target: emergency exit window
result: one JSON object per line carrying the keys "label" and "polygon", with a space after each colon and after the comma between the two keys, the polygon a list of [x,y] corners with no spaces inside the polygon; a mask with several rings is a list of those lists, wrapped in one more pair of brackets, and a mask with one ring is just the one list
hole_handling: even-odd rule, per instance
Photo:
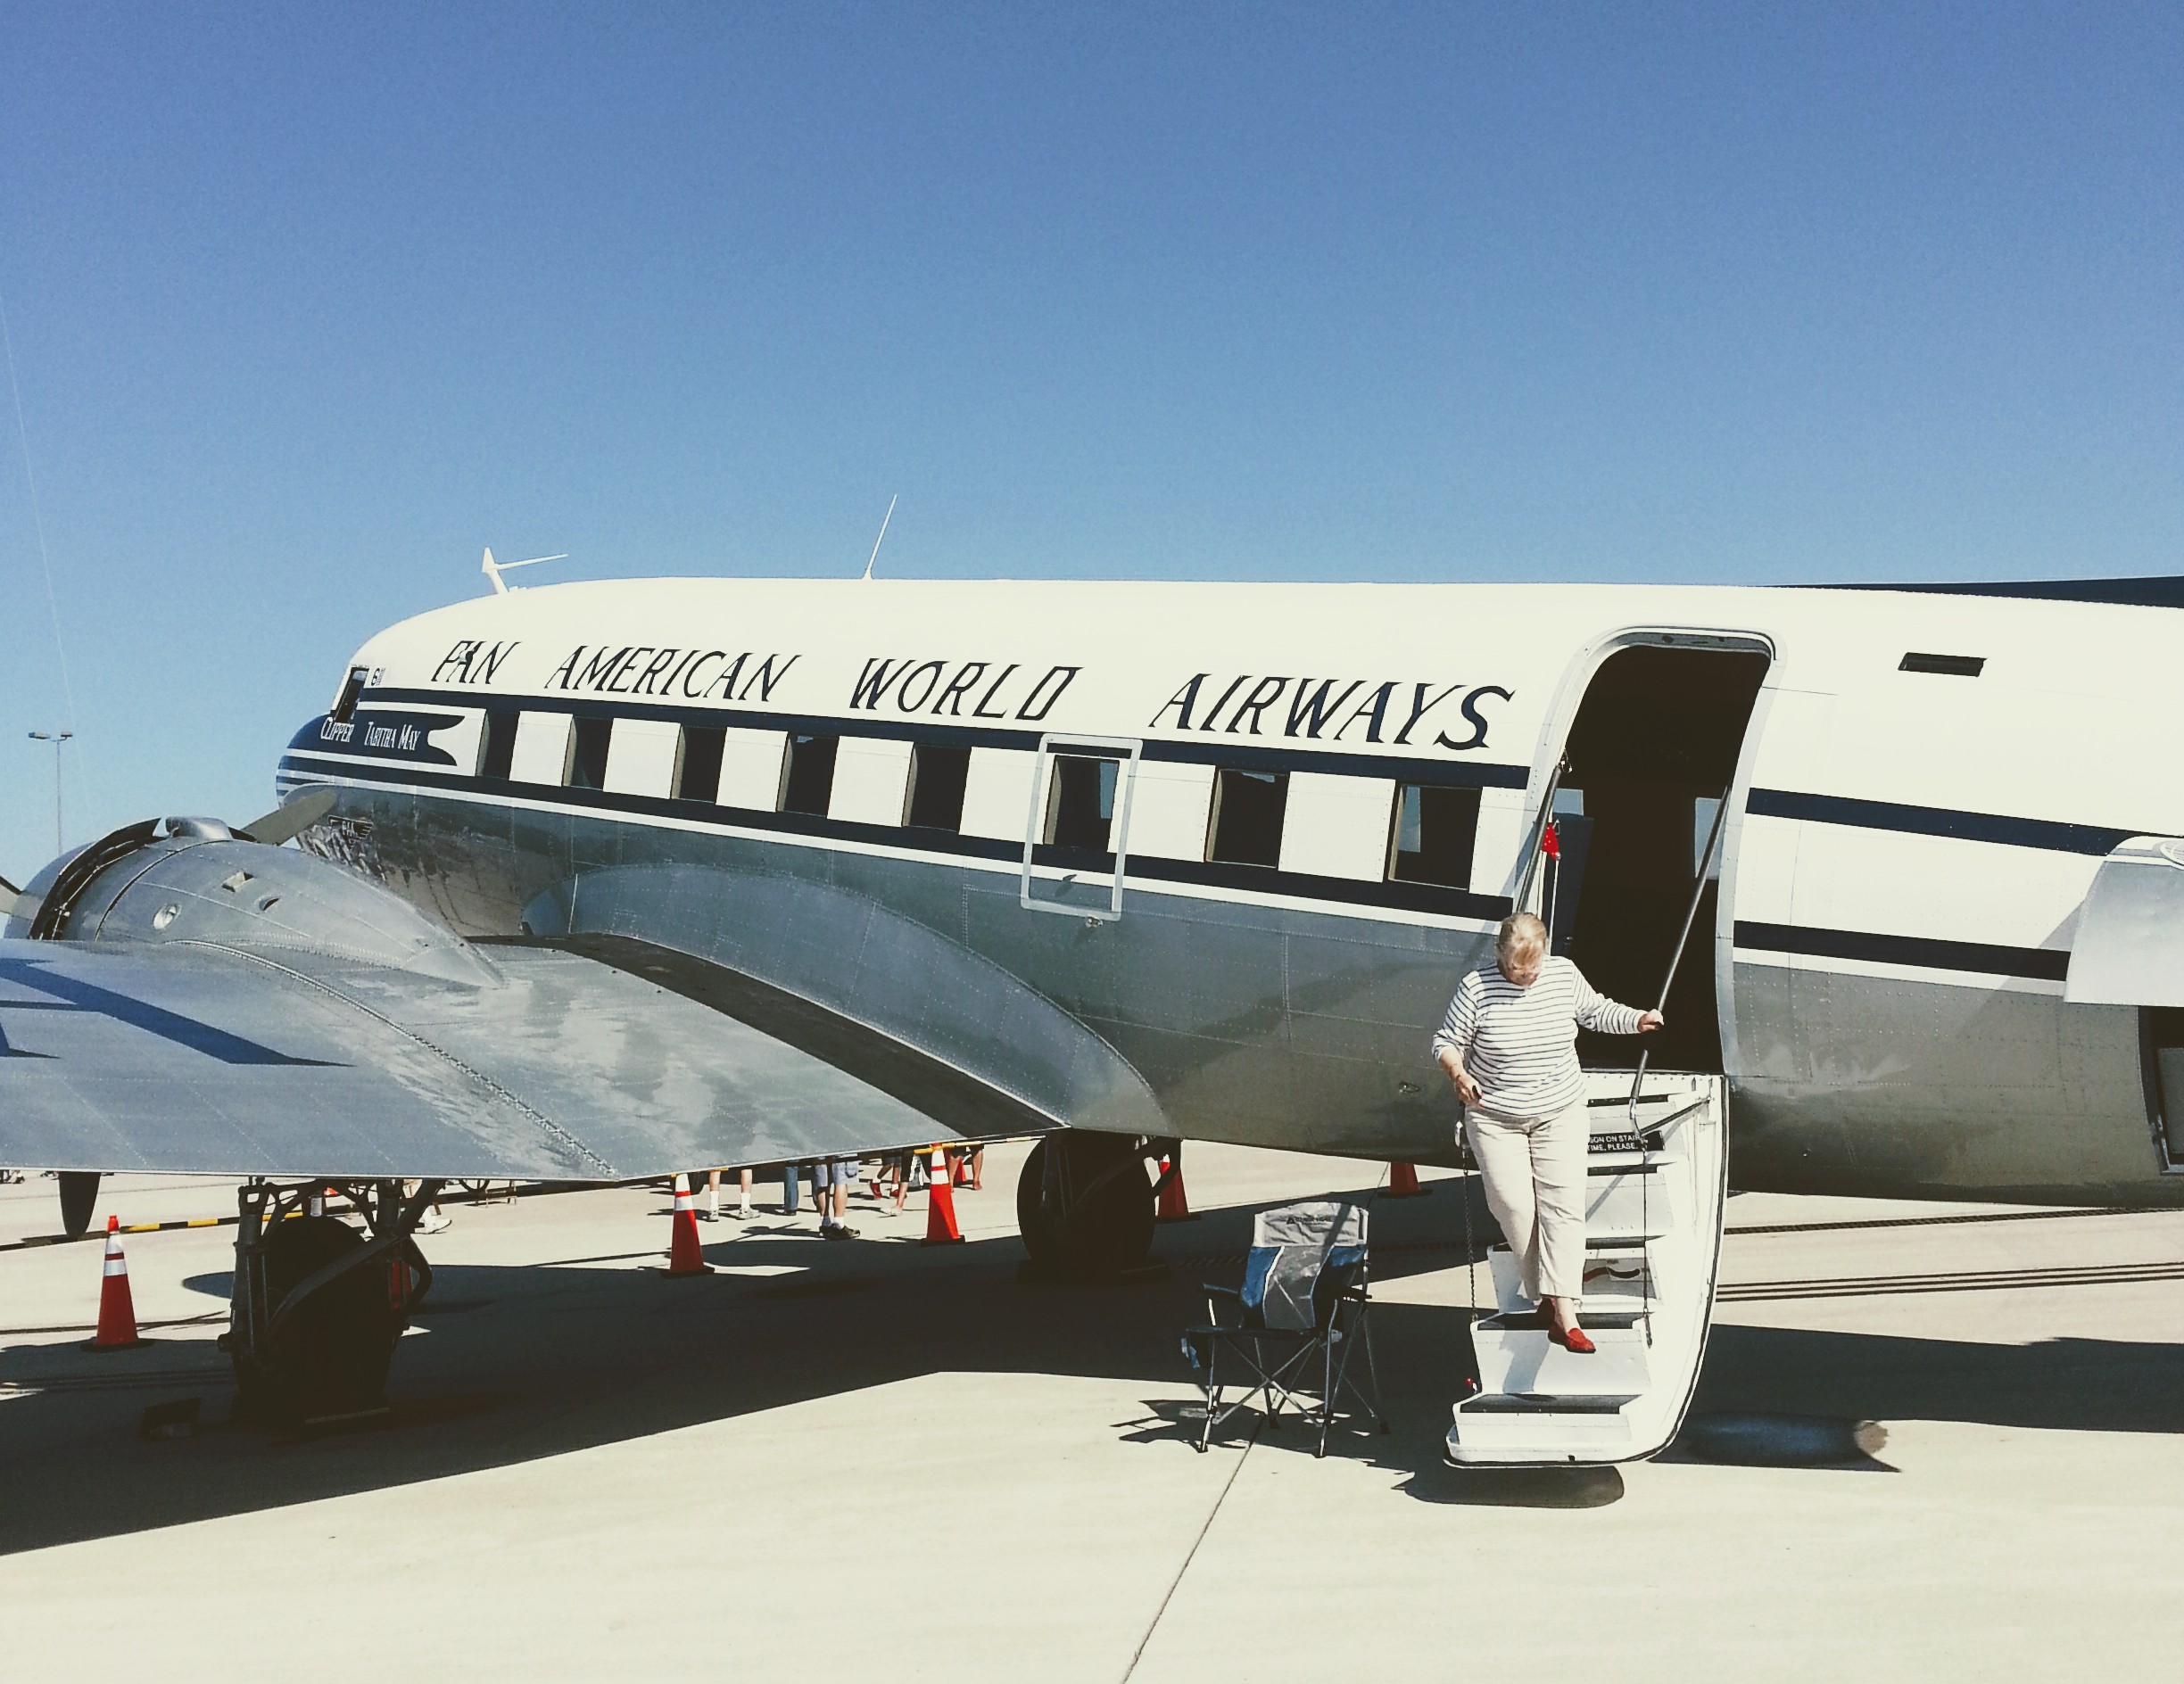
{"label": "emergency exit window", "polygon": [[790,738],[778,810],[823,818],[828,813],[840,739],[834,736],[798,735]]}
{"label": "emergency exit window", "polygon": [[929,829],[954,834],[960,833],[971,752],[968,747],[919,744],[914,747],[906,823],[912,828]]}
{"label": "emergency exit window", "polygon": [[1215,862],[1275,867],[1278,864],[1287,794],[1288,772],[1220,768],[1216,773],[1207,858]]}
{"label": "emergency exit window", "polygon": [[1469,884],[1480,801],[1479,789],[1403,783],[1398,787],[1388,874],[1391,879],[1464,888]]}
{"label": "emergency exit window", "polygon": [[1048,793],[1045,839],[1050,846],[1103,853],[1109,852],[1120,768],[1118,760],[1061,755],[1055,756]]}

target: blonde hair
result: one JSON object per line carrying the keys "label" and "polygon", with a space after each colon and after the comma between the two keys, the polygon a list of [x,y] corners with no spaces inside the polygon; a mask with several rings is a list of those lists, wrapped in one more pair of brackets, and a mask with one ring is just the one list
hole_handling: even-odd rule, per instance
{"label": "blonde hair", "polygon": [[1523,961],[1544,956],[1548,943],[1547,932],[1542,920],[1536,915],[1520,912],[1503,920],[1499,928],[1496,945],[1497,958],[1502,962]]}

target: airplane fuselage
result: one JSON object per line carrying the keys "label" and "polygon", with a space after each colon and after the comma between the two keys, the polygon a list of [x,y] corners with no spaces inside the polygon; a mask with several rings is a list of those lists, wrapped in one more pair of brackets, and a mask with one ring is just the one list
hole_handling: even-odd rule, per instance
{"label": "airplane fuselage", "polygon": [[[1754,1189],[2147,1204],[2180,1202],[2146,1011],[2064,999],[2080,908],[2104,859],[2129,837],[2184,834],[2184,790],[2152,778],[2180,710],[2171,610],[1897,592],[1738,589],[652,580],[570,585],[487,597],[402,622],[360,649],[346,701],[300,731],[280,763],[280,788],[332,783],[338,807],[304,844],[367,871],[464,934],[674,950],[887,1036],[1053,1121],[1369,1157],[1449,1161],[1453,1102],[1425,1045],[1459,975],[1490,960],[1494,924],[1519,900],[1551,913],[1580,965],[1631,995],[1659,985],[1717,797],[1726,794],[1717,871],[1669,1002],[1679,1062],[1730,1077],[1733,1185]],[[1543,810],[1557,785],[1564,853],[1539,866]]]}

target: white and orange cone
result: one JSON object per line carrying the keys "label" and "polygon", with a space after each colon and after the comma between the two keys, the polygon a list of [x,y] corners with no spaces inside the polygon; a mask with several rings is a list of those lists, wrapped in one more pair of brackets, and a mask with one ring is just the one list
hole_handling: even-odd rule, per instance
{"label": "white and orange cone", "polygon": [[1427,1191],[1420,1186],[1412,1162],[1395,1161],[1391,1164],[1389,1182],[1380,1195],[1386,1198],[1400,1198],[1421,1196]]}
{"label": "white and orange cone", "polygon": [[1156,1208],[1156,1219],[1164,1222],[1193,1219],[1195,1215],[1188,1206],[1181,1168],[1181,1149],[1179,1143],[1171,1156],[1164,1156],[1161,1160],[1161,1169],[1163,1181]]}
{"label": "white and orange cone", "polygon": [[112,1350],[134,1348],[146,1342],[138,1336],[126,1261],[120,1235],[118,1216],[110,1216],[103,1264],[99,1316],[95,1339],[84,1348],[90,1350]]}
{"label": "white and orange cone", "polygon": [[708,1266],[704,1262],[697,1226],[694,1203],[686,1173],[675,1176],[674,1186],[674,1197],[668,1276],[683,1276],[708,1273]]}
{"label": "white and orange cone", "polygon": [[947,1155],[942,1148],[936,1146],[931,1152],[928,1231],[922,1242],[927,1245],[964,1242],[964,1237],[960,1230],[956,1214]]}

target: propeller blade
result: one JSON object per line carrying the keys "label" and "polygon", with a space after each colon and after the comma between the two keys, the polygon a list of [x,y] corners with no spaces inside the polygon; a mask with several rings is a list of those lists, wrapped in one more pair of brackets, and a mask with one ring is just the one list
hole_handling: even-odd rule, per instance
{"label": "propeller blade", "polygon": [[238,833],[263,845],[278,846],[316,823],[332,811],[337,797],[334,788],[321,785],[294,796],[280,806],[242,828]]}

